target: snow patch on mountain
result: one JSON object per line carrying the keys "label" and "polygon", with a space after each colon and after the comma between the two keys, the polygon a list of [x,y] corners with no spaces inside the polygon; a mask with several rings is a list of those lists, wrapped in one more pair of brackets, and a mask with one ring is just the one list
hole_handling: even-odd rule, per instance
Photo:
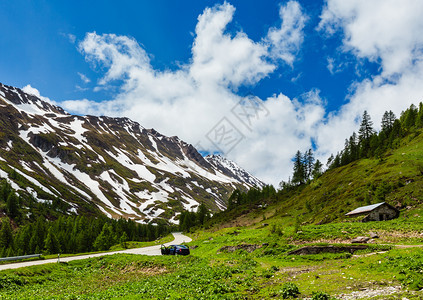
{"label": "snow patch on mountain", "polygon": [[[14,168],[31,183],[23,189],[11,180],[12,186],[17,190],[26,190],[40,200],[35,191],[41,190],[52,197],[70,197],[63,200],[72,205],[71,211],[76,212],[82,208],[80,201],[95,205],[105,214],[110,217],[124,216],[134,218],[138,222],[147,222],[163,216],[166,211],[166,220],[177,224],[177,217],[183,209],[195,211],[202,202],[215,211],[225,209],[227,198],[234,188],[247,188],[264,186],[262,182],[239,167],[234,163],[222,157],[214,156],[203,158],[194,147],[175,137],[166,137],[152,129],[146,129],[128,118],[118,118],[87,116],[74,116],[67,113],[62,109],[15,88],[0,84],[0,120],[13,120],[13,128],[2,128],[8,121],[0,123],[0,130],[9,130],[8,135],[12,138],[3,142],[0,148],[0,176],[9,178],[8,173],[3,170]],[[28,147],[16,147],[26,143]],[[58,193],[65,190],[71,193]],[[14,162],[15,156],[20,158]]]}
{"label": "snow patch on mountain", "polygon": [[224,173],[224,174],[235,179],[232,180],[237,180],[244,183],[244,185],[250,186],[261,187],[265,186],[265,183],[260,180],[249,173],[240,167],[234,162],[223,157],[219,155],[209,155],[205,157],[208,162]]}

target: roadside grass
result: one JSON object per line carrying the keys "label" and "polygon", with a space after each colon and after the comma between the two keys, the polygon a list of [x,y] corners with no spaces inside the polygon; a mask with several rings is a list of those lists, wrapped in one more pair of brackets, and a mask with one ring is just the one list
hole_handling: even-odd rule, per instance
{"label": "roadside grass", "polygon": [[[249,253],[241,249],[231,253],[211,251],[205,251],[206,247],[200,247],[192,250],[192,255],[187,257],[175,256],[164,256],[150,257],[139,255],[119,254],[66,263],[42,265],[0,272],[0,299],[257,299],[280,298],[283,286],[290,281],[299,288],[301,298],[311,297],[314,292],[321,291],[334,296],[362,289],[373,289],[401,285],[405,288],[401,293],[410,293],[405,289],[416,290],[423,288],[423,248],[395,249],[382,254],[355,257],[348,253],[295,256],[277,253],[266,252],[266,246]],[[414,292],[418,295],[422,296],[421,292]]]}
{"label": "roadside grass", "polygon": [[129,241],[125,243],[126,248],[125,246],[124,248],[121,243],[113,246],[110,249],[110,251],[117,251],[129,249],[145,247],[151,246],[164,244],[170,242],[174,240],[174,238],[172,234],[168,234],[168,235],[164,237],[154,241],[146,242]]}
{"label": "roadside grass", "polygon": [[[117,244],[113,246],[107,251],[97,251],[81,253],[71,254],[60,254],[60,258],[86,255],[110,252],[145,247],[164,244],[172,241],[174,238],[172,234],[168,234],[168,235],[155,241],[146,242],[130,241],[126,242],[125,245],[127,247],[123,247],[122,244]],[[22,259],[14,261],[1,261],[0,264],[8,264],[13,263],[33,261],[49,259],[54,259],[58,258],[58,254],[50,254],[48,255],[43,255],[39,258],[34,258]]]}
{"label": "roadside grass", "polygon": [[[416,134],[408,137],[399,148],[389,151],[379,159],[364,159],[330,171],[311,183],[291,193],[281,194],[279,198],[259,207],[245,206],[221,215],[221,220],[206,230],[198,230],[192,234],[191,255],[187,257],[173,256],[152,257],[139,255],[121,254],[57,264],[50,264],[0,272],[0,299],[257,299],[282,298],[287,283],[293,283],[300,291],[299,298],[310,299],[315,292],[326,293],[334,297],[362,290],[382,290],[396,285],[403,288],[394,295],[378,295],[367,299],[423,299],[423,248],[417,247],[423,243],[423,209],[419,208],[423,193],[423,178],[421,174],[423,158],[423,134]],[[357,207],[383,201],[393,204],[400,202],[403,208],[398,219],[389,221],[361,223],[345,218],[345,213]],[[308,245],[348,245],[356,236],[370,236],[370,232],[379,235],[366,249],[353,253],[324,253],[312,255],[287,255],[289,251]],[[410,248],[397,248],[395,244],[417,246]],[[223,250],[223,246],[234,246],[231,251]],[[152,244],[160,244],[171,240],[166,239]]]}
{"label": "roadside grass", "polygon": [[248,227],[239,227],[225,228],[218,230],[204,230],[189,234],[195,240],[190,244],[207,248],[203,251],[215,251],[223,245],[251,244],[276,243],[284,245],[289,244],[296,245],[350,243],[352,239],[358,236],[366,236],[370,237],[371,233],[379,235],[378,238],[373,239],[373,244],[394,244],[415,245],[422,244],[423,240],[423,211],[419,209],[411,212],[406,210],[402,211],[399,218],[389,221],[360,223],[362,222],[350,222],[332,223],[319,225],[307,224],[303,225],[299,224],[292,224],[279,219],[269,219],[265,221],[270,225],[263,227],[261,223]]}

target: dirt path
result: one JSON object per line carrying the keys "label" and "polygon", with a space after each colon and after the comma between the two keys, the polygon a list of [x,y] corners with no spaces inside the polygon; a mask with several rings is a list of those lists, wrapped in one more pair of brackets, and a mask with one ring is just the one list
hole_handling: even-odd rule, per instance
{"label": "dirt path", "polygon": [[390,287],[386,287],[377,289],[367,289],[360,291],[355,291],[349,294],[341,294],[336,296],[337,299],[344,300],[351,300],[360,299],[379,296],[384,296],[393,295],[399,292],[401,292],[401,286],[388,286]]}
{"label": "dirt path", "polygon": [[[69,262],[69,261],[85,259],[94,257],[98,257],[106,255],[110,255],[123,253],[132,254],[147,255],[152,256],[161,255],[160,249],[160,245],[153,246],[117,251],[100,253],[68,257],[60,258],[60,262]],[[13,269],[30,266],[51,263],[57,263],[59,259],[55,258],[56,259],[50,259],[35,261],[22,262],[0,265],[0,270]],[[174,241],[164,244],[167,246],[174,244],[180,244],[186,242],[190,242],[192,239],[186,236],[179,232],[175,232],[177,233],[172,233],[174,237]]]}
{"label": "dirt path", "polygon": [[[391,244],[378,244],[381,245],[388,246],[392,246],[395,248],[399,249],[416,248],[416,247],[419,248],[423,247],[423,244],[413,245],[409,245]],[[373,255],[378,254],[382,254],[387,252],[389,251],[377,251],[375,252],[367,253],[365,254],[353,255],[353,257],[364,257]]]}

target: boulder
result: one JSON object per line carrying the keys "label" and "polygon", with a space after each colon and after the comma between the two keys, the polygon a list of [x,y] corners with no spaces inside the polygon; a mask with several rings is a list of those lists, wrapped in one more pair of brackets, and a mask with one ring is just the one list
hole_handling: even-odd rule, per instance
{"label": "boulder", "polygon": [[219,249],[218,252],[218,253],[223,252],[228,252],[230,253],[240,249],[244,250],[249,253],[250,253],[257,249],[262,247],[261,245],[249,244],[240,244],[242,245],[232,246],[225,246]]}
{"label": "boulder", "polygon": [[366,243],[371,239],[368,237],[362,236],[358,236],[360,237],[357,237],[351,240],[351,243]]}
{"label": "boulder", "polygon": [[375,238],[379,238],[378,234],[373,232],[370,232],[369,234],[370,238],[375,239]]}
{"label": "boulder", "polygon": [[341,253],[348,252],[352,254],[353,253],[358,250],[362,250],[367,248],[369,246],[365,245],[361,245],[349,246],[339,245],[333,246],[335,245],[330,245],[328,246],[307,246],[288,252],[288,255],[307,255],[311,254],[330,253]]}

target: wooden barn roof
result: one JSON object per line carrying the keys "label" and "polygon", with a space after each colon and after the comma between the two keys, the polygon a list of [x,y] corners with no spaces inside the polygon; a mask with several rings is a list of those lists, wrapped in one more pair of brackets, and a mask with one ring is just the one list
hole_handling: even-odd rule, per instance
{"label": "wooden barn roof", "polygon": [[351,215],[352,215],[365,213],[373,211],[373,210],[382,205],[386,203],[385,202],[381,202],[376,204],[365,206],[357,208],[351,211],[344,215],[348,216]]}

